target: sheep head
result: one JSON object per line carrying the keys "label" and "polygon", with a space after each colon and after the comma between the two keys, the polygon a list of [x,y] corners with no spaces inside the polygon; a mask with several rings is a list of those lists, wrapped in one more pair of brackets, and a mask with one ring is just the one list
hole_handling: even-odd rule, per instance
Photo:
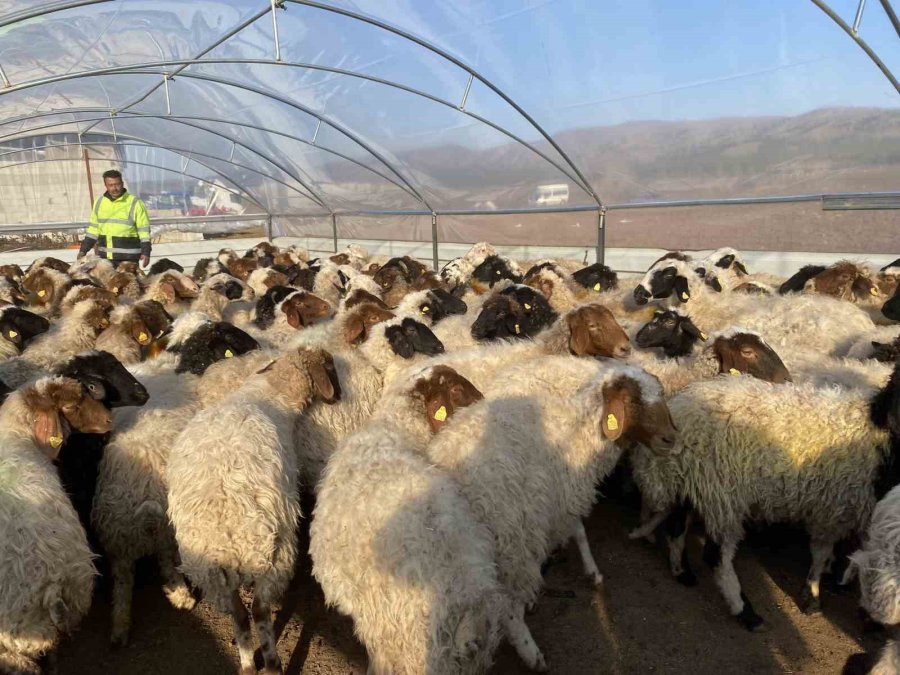
{"label": "sheep head", "polygon": [[437,433],[458,410],[483,399],[482,393],[468,380],[448,366],[440,365],[428,369],[416,382],[412,390],[413,395],[423,400],[425,417],[433,434]]}
{"label": "sheep head", "polygon": [[625,359],[631,354],[631,346],[628,336],[618,323],[611,311],[599,304],[590,304],[569,312],[565,318],[570,333],[569,344],[569,351],[576,356],[598,356]]}

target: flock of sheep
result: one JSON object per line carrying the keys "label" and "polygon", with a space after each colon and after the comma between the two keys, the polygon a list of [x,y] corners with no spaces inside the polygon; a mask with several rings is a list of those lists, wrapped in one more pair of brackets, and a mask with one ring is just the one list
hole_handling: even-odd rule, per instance
{"label": "flock of sheep", "polygon": [[[742,590],[732,562],[748,521],[796,521],[809,530],[812,561],[802,597],[804,611],[818,610],[820,577],[834,561],[838,541],[861,541],[843,580],[859,575],[862,607],[883,624],[900,624],[900,487],[900,398],[900,260],[879,271],[851,262],[804,268],[788,280],[748,272],[738,252],[724,248],[702,259],[671,251],[642,275],[620,276],[604,266],[547,260],[519,265],[483,242],[436,274],[412,258],[374,259],[359,245],[326,259],[310,259],[305,249],[262,242],[240,257],[230,249],[198,262],[191,274],[164,258],[144,274],[133,263],[113,264],[89,255],[73,263],[40,257],[27,269],[0,265],[0,436],[0,674],[33,674],[51,667],[58,638],[74,630],[91,606],[98,553],[108,561],[112,582],[112,644],[128,643],[136,560],[155,556],[171,604],[189,611],[200,595],[232,618],[242,675],[254,674],[257,641],[267,673],[282,673],[272,615],[290,581],[297,561],[302,494],[314,497],[309,552],[327,602],[352,619],[374,674],[478,673],[487,671],[500,641],[508,640],[528,668],[549,668],[524,619],[542,591],[542,565],[555,548],[573,538],[591,583],[603,583],[581,521],[591,512],[598,484],[623,463],[642,494],[641,522],[630,538],[665,536],[672,574],[683,585],[697,583],[684,545],[691,521],[703,522],[705,559],[732,615],[751,631],[765,625]],[[898,673],[900,648],[890,641],[873,673]]]}

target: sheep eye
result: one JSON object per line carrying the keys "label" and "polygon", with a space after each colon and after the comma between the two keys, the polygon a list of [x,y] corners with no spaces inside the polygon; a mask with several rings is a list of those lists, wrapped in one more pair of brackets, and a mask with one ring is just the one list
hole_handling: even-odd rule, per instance
{"label": "sheep eye", "polygon": [[741,355],[746,357],[749,358],[755,358],[756,356],[756,351],[750,348],[742,348],[740,351]]}
{"label": "sheep eye", "polygon": [[97,390],[97,386],[93,383],[88,383],[87,387],[89,391],[94,392],[98,391]]}

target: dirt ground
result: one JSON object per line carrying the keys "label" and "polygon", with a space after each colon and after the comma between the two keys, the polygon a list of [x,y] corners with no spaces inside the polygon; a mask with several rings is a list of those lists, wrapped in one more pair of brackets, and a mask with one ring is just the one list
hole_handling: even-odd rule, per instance
{"label": "dirt ground", "polygon": [[[692,589],[680,586],[670,577],[662,545],[627,540],[626,532],[637,523],[638,509],[621,501],[601,500],[586,524],[589,541],[606,583],[596,592],[582,577],[579,557],[573,544],[560,554],[547,571],[544,595],[527,621],[554,674],[582,674],[681,673],[695,675],[737,673],[799,673],[820,675],[840,673],[848,654],[879,649],[885,638],[863,632],[855,588],[837,591],[832,583],[824,584],[821,615],[805,616],[796,605],[809,559],[802,531],[779,528],[752,535],[742,546],[735,564],[745,592],[770,628],[765,633],[748,633],[729,617],[709,571],[700,562],[700,540],[694,536],[688,550],[700,584]],[[120,675],[218,675],[237,672],[237,649],[232,643],[231,621],[202,601],[190,614],[171,608],[162,594],[152,564],[141,565],[135,591],[131,645],[115,652],[107,644],[110,616],[108,584],[100,582],[93,609],[79,631],[60,647],[59,675],[98,673]],[[353,637],[352,621],[325,607],[322,592],[310,575],[310,559],[303,555],[284,605],[276,615],[276,630],[281,631],[279,650],[287,674],[345,675],[366,673],[365,648]],[[493,673],[527,673],[511,648],[504,644],[498,652]],[[301,529],[305,538],[308,522]]]}

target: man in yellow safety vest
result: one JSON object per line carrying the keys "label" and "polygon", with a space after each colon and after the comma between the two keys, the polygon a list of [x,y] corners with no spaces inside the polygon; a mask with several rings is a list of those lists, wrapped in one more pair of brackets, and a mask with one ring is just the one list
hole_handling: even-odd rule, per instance
{"label": "man in yellow safety vest", "polygon": [[143,268],[149,264],[151,250],[149,217],[144,203],[125,189],[121,173],[117,170],[113,169],[102,173],[106,192],[96,200],[91,213],[90,225],[87,229],[77,257],[81,258],[96,245],[98,256],[112,261],[115,266],[124,261],[139,261]]}

